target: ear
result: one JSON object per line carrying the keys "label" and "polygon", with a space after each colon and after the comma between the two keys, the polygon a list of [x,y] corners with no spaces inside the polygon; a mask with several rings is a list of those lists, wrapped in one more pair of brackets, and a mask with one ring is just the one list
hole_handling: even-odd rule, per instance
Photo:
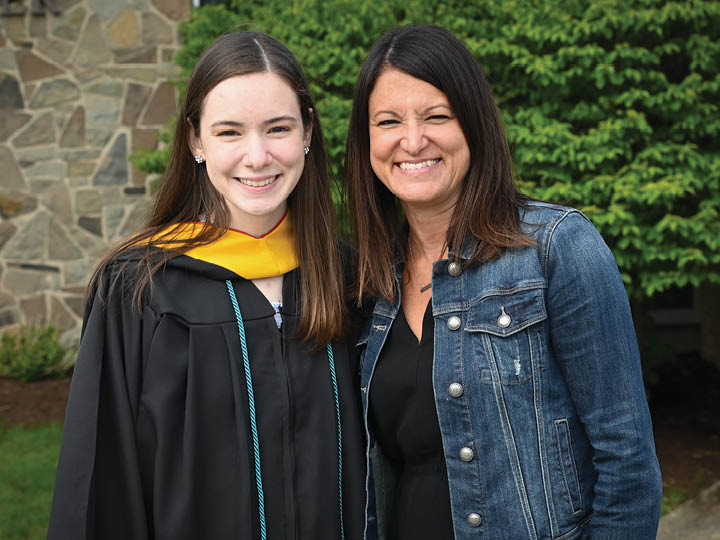
{"label": "ear", "polygon": [[188,138],[187,142],[192,155],[203,155],[202,150],[202,145],[199,137],[196,135],[194,127],[192,123],[189,118],[186,118]]}
{"label": "ear", "polygon": [[312,108],[308,108],[310,121],[304,127],[304,132],[303,145],[307,147],[311,145],[313,127],[313,123],[312,119],[314,115],[314,111]]}

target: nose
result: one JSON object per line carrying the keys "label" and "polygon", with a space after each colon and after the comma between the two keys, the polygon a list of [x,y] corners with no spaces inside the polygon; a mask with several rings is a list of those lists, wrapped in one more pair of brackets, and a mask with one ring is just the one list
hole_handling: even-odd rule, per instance
{"label": "nose", "polygon": [[250,135],[246,140],[246,146],[244,150],[244,154],[242,160],[243,165],[253,169],[260,169],[270,164],[272,160],[272,156],[267,147],[265,142],[262,137]]}
{"label": "nose", "polygon": [[427,143],[423,128],[421,124],[417,122],[409,122],[406,129],[403,137],[401,141],[401,148],[410,154],[416,154],[423,150]]}

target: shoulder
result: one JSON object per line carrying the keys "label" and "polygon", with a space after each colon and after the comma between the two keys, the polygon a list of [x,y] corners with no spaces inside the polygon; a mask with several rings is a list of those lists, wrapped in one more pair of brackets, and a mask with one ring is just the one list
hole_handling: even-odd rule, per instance
{"label": "shoulder", "polygon": [[535,237],[538,231],[544,231],[551,230],[559,223],[572,214],[576,214],[586,220],[580,211],[574,208],[556,204],[537,201],[528,201],[520,210],[521,227],[526,234]]}
{"label": "shoulder", "polygon": [[544,268],[556,257],[562,257],[568,260],[575,260],[582,259],[583,264],[592,264],[599,258],[605,259],[609,258],[614,260],[611,252],[600,234],[588,218],[580,211],[574,208],[555,204],[535,201],[529,201],[520,212],[522,230],[535,241],[537,250]]}
{"label": "shoulder", "polygon": [[140,248],[133,247],[121,251],[101,261],[90,279],[88,286],[88,296],[89,300],[98,299],[104,303],[110,299],[130,301],[143,273],[147,272],[147,259],[148,251],[146,247]]}
{"label": "shoulder", "polygon": [[566,237],[586,234],[599,235],[589,219],[580,211],[574,208],[555,204],[536,201],[529,201],[520,211],[521,227],[524,233],[531,237],[538,245],[539,250],[553,242],[557,242]]}

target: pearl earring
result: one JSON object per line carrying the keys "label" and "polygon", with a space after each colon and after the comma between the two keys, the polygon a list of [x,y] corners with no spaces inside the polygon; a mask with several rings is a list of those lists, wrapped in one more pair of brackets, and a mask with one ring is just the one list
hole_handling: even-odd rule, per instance
{"label": "pearl earring", "polygon": [[200,164],[204,162],[205,161],[203,157],[201,155],[197,154],[193,155],[193,156],[196,162],[196,163]]}
{"label": "pearl earring", "polygon": [[304,146],[304,154],[307,155],[309,154],[310,150],[310,146],[306,146],[305,148]]}

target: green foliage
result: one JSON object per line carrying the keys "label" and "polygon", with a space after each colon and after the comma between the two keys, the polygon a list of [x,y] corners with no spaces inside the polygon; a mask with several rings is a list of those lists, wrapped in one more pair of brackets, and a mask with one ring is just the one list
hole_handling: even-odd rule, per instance
{"label": "green foliage", "polygon": [[[141,149],[132,154],[129,158],[132,164],[144,172],[150,174],[162,175],[164,172],[170,157],[172,134],[175,129],[177,118],[173,118],[168,124],[161,129],[158,135],[159,148],[151,150]],[[150,182],[150,193],[155,194],[159,187],[160,177]]]}
{"label": "green foliage", "polygon": [[325,131],[331,163],[337,173],[342,163],[354,82],[368,49],[384,32],[400,24],[427,23],[441,25],[461,37],[485,67],[504,116],[523,190],[536,197],[576,206],[592,219],[614,252],[630,295],[638,300],[670,288],[720,281],[720,153],[717,142],[720,130],[720,1],[614,0],[572,0],[563,3],[522,0],[489,0],[482,2],[419,0],[380,2],[298,0],[294,2],[229,0],[229,7],[209,6],[197,9],[180,31],[185,44],[176,58],[186,76],[206,45],[222,32],[232,29],[263,29],[288,45],[305,66]]}
{"label": "green foliage", "polygon": [[688,500],[688,493],[684,488],[670,484],[665,484],[663,487],[663,495],[661,503],[661,516],[662,516],[670,512]]}
{"label": "green foliage", "polygon": [[16,333],[5,332],[0,341],[0,375],[19,379],[25,381],[30,381],[61,376],[67,371],[68,367],[65,362],[70,350],[59,342],[59,331],[52,327],[23,327]]}
{"label": "green foliage", "polygon": [[6,427],[0,424],[0,504],[0,538],[7,540],[38,540],[46,538],[55,473],[63,429],[58,425],[33,427],[15,426]]}
{"label": "green foliage", "polygon": [[160,150],[149,150],[141,149],[129,157],[130,161],[137,167],[146,173],[155,174],[162,174],[166,167],[169,157],[170,148],[169,143],[172,137],[171,133],[175,130],[176,118],[159,132],[158,138],[161,148]]}
{"label": "green foliage", "polygon": [[500,98],[524,189],[539,198],[562,202],[582,208],[600,230],[614,252],[630,294],[638,299],[672,287],[696,286],[705,281],[719,282],[720,244],[720,154],[716,142],[720,129],[720,44],[720,2],[669,2],[656,0],[606,1],[598,2],[571,2],[563,12],[546,3],[535,6],[521,2],[503,2],[500,31],[492,32],[486,21],[478,22],[474,34],[485,37],[477,40],[477,50],[492,77],[495,91]]}

